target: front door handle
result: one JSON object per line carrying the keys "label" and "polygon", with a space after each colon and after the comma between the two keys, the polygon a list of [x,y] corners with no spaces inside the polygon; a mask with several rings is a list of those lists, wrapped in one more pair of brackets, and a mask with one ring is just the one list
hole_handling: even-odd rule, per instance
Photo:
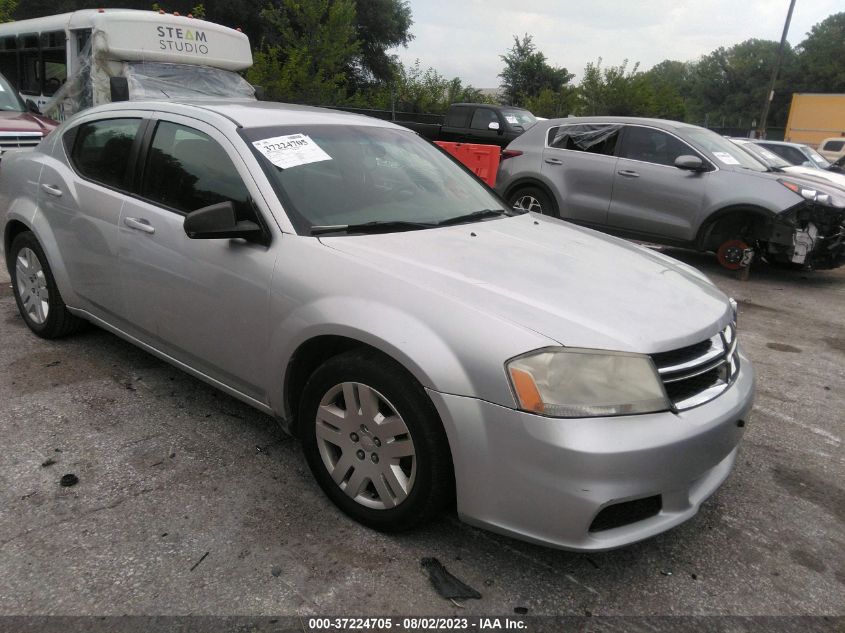
{"label": "front door handle", "polygon": [[62,197],[63,191],[58,187],[53,185],[42,183],[41,187],[43,191],[50,195],[57,197]]}
{"label": "front door handle", "polygon": [[124,217],[124,224],[129,228],[149,234],[155,234],[155,229],[147,220],[138,218]]}
{"label": "front door handle", "polygon": [[622,176],[626,177],[633,178],[639,177],[639,173],[635,171],[631,170],[619,170],[617,173]]}
{"label": "front door handle", "polygon": [[563,165],[563,161],[560,160],[555,158],[547,158],[543,160],[548,164],[553,165]]}

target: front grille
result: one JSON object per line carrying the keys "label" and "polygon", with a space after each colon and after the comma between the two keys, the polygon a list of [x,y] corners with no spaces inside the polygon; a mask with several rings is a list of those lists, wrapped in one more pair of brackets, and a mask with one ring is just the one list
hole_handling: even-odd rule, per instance
{"label": "front grille", "polygon": [[628,525],[657,515],[662,510],[662,499],[660,495],[610,505],[599,512],[589,527],[589,532],[598,532]]}
{"label": "front grille", "polygon": [[732,322],[727,328],[709,339],[681,349],[651,355],[668,395],[676,410],[688,409],[708,402],[725,391],[736,378],[739,360],[736,351],[736,325]]}
{"label": "front grille", "polygon": [[38,145],[43,138],[43,134],[38,132],[5,133],[0,131],[0,152],[4,152],[9,149],[31,149]]}

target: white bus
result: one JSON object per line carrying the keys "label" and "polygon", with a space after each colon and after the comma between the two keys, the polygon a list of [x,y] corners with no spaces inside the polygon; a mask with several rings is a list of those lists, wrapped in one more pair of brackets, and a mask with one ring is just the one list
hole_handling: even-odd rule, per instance
{"label": "white bus", "polygon": [[254,90],[237,72],[249,68],[253,61],[248,37],[240,31],[195,18],[160,12],[122,9],[93,9],[0,24],[0,71],[19,91],[23,99],[31,101],[46,114],[61,119],[84,108],[111,101],[113,92],[116,99],[159,98],[197,96],[254,98]]}

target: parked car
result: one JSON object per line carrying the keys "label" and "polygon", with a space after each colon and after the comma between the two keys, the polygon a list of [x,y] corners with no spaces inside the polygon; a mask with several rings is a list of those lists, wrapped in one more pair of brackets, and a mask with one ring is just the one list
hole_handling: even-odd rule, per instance
{"label": "parked car", "polygon": [[810,146],[798,143],[763,140],[754,140],[754,142],[774,153],[793,165],[822,169],[828,169],[831,162],[826,159]]}
{"label": "parked car", "polygon": [[610,117],[555,119],[539,123],[509,145],[498,170],[496,189],[516,208],[536,211],[632,239],[716,252],[721,264],[734,269],[746,263],[750,248],[768,260],[819,268],[835,268],[845,261],[843,226],[845,219],[845,198],[840,190],[822,184],[809,188],[788,175],[769,173],[768,168],[728,140],[704,128],[666,120]]}
{"label": "parked car", "polygon": [[845,174],[845,156],[843,156],[830,166],[827,170],[834,173],[839,174]]}
{"label": "parked car", "polygon": [[376,119],[326,110],[259,102],[186,104],[133,102],[95,107],[65,123],[33,153],[13,155],[0,171],[5,250],[17,304],[28,328],[45,339],[67,335],[89,320],[274,417],[300,437],[309,466],[326,495],[348,515],[375,529],[402,530],[430,518],[456,498],[459,517],[470,523],[538,543],[580,550],[604,550],[649,537],[689,519],[731,472],[753,399],[755,371],[737,343],[736,306],[698,271],[663,255],[559,220],[506,209],[503,201],[445,154],[408,130]]}
{"label": "parked car", "polygon": [[433,141],[440,141],[496,145],[504,147],[538,121],[530,111],[518,107],[470,103],[459,103],[450,105],[442,125],[424,123],[398,122],[398,124],[418,132],[422,136]]}
{"label": "parked car", "polygon": [[818,153],[831,163],[835,162],[839,159],[845,156],[845,136],[840,136],[823,140],[820,144],[818,149]]}
{"label": "parked car", "polygon": [[0,74],[0,157],[9,149],[30,149],[34,147],[59,124],[37,113],[37,107],[25,103],[4,76]]}
{"label": "parked car", "polygon": [[770,169],[775,172],[787,173],[793,176],[805,179],[810,187],[820,184],[824,186],[830,183],[840,188],[845,188],[845,175],[835,172],[832,167],[825,170],[797,165],[793,165],[767,149],[763,146],[748,139],[742,138],[732,138],[730,140],[753,155]]}

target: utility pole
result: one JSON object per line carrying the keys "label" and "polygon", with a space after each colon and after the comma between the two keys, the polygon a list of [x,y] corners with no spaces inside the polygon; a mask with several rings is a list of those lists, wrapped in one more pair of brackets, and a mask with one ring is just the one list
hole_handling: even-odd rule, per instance
{"label": "utility pole", "polygon": [[788,32],[796,0],[790,0],[790,4],[785,23],[774,67],[772,73],[769,87],[764,104],[757,136],[759,138],[765,138],[768,113],[774,96],[774,90],[784,52]]}

